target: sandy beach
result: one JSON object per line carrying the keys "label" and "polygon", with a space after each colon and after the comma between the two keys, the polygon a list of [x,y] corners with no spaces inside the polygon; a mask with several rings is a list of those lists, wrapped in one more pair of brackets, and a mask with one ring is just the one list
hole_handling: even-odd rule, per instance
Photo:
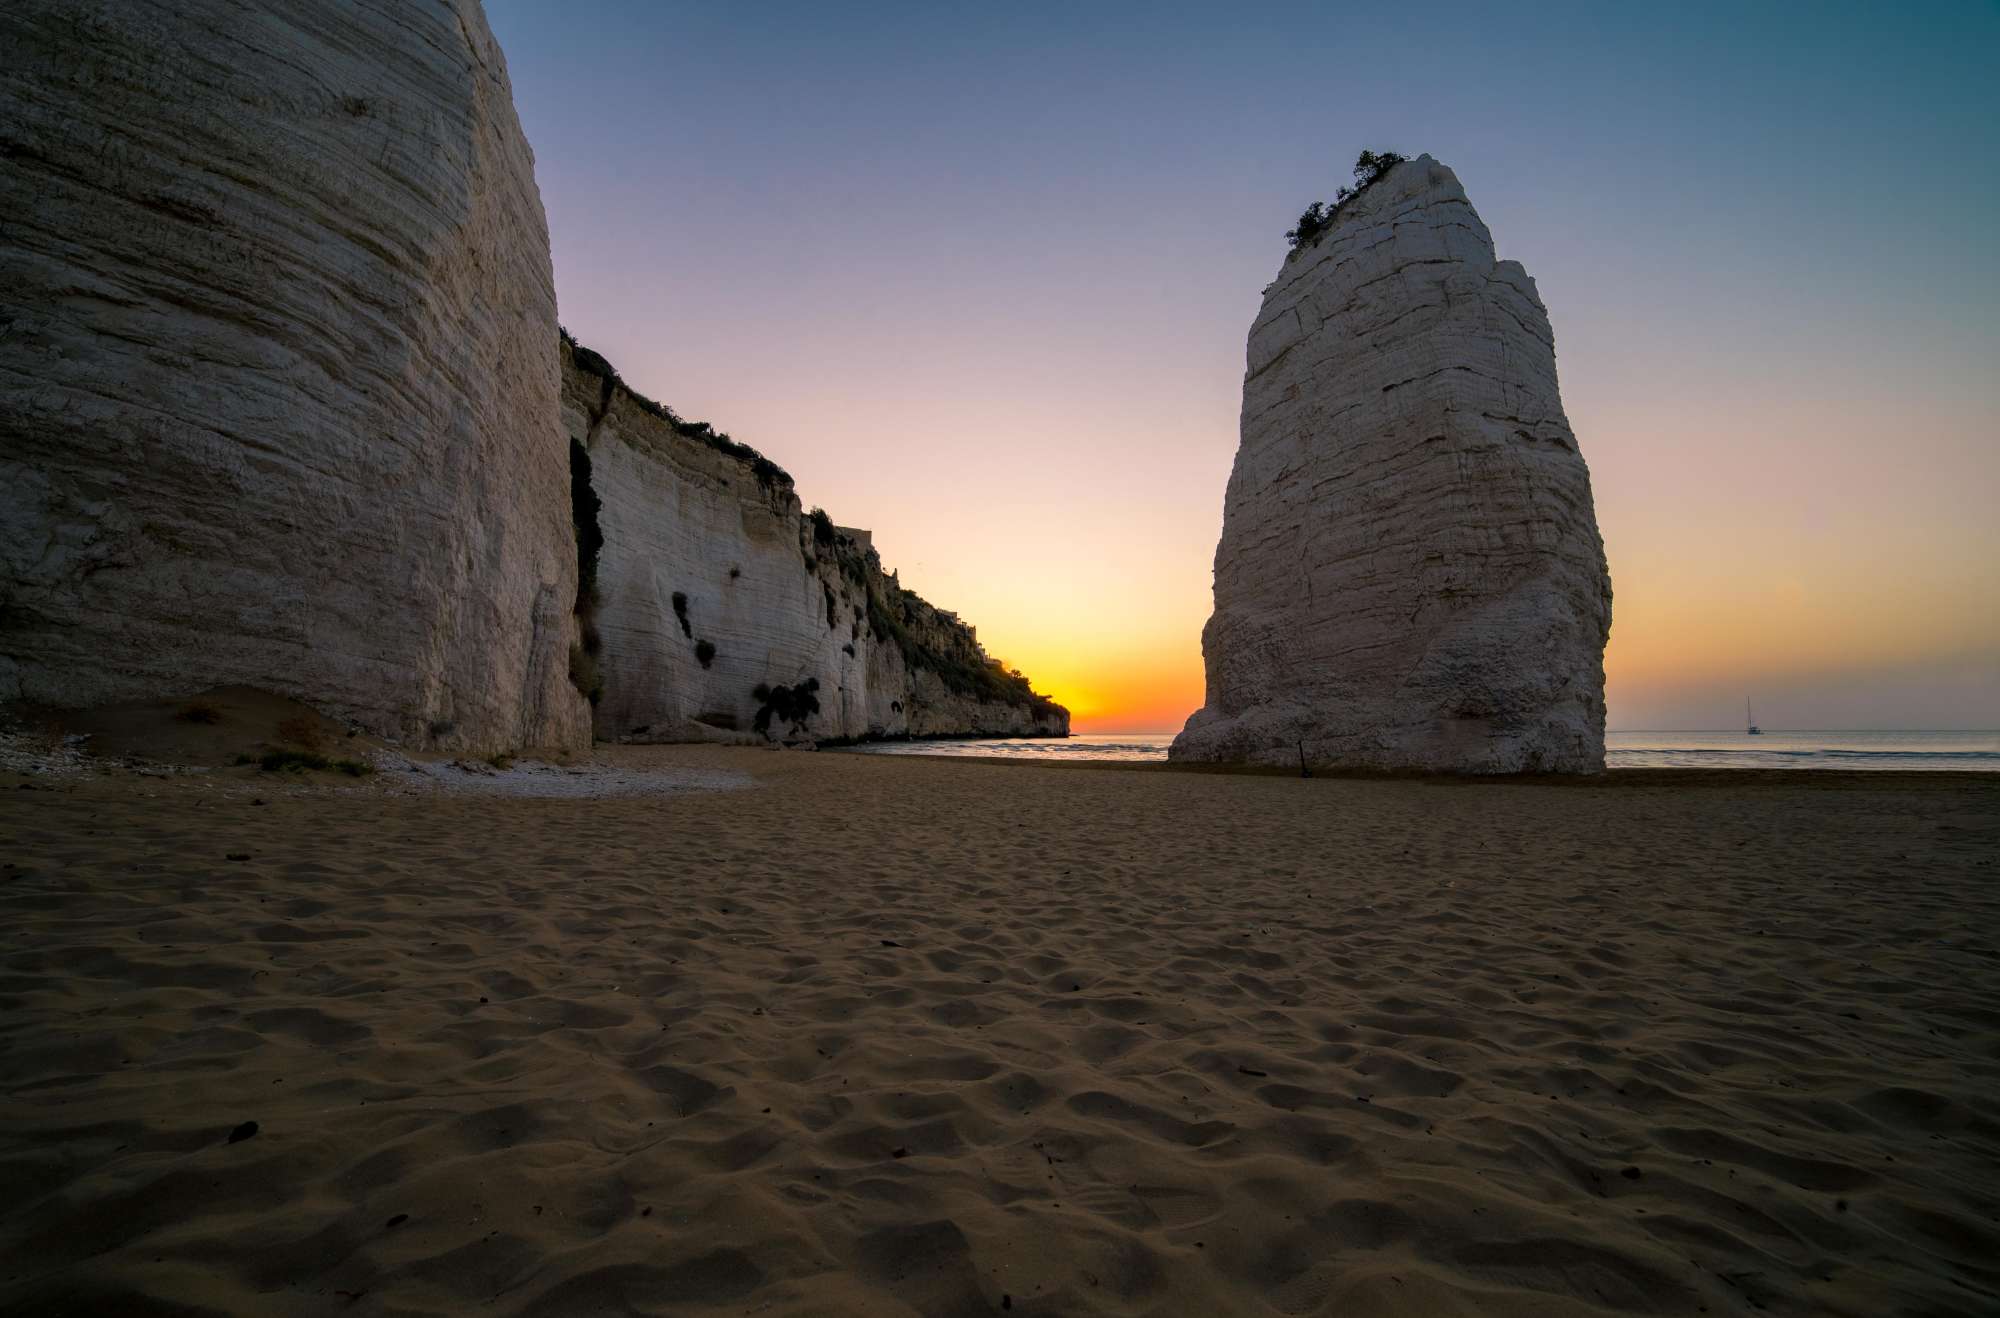
{"label": "sandy beach", "polygon": [[387,780],[301,782],[255,771],[38,783],[0,793],[5,1086],[0,1105],[0,1311],[25,1314],[1600,1314],[1605,1313],[1988,1314],[2000,1309],[2000,955],[2000,781],[1958,775],[1630,775],[1553,785],[1285,778],[706,748],[598,751],[621,768],[747,776],[742,790],[574,800],[399,793]]}

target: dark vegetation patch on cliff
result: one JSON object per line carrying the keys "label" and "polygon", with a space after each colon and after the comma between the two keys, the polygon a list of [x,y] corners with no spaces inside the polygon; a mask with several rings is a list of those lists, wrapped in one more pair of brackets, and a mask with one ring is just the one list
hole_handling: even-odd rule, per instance
{"label": "dark vegetation patch on cliff", "polygon": [[910,670],[930,670],[950,692],[977,700],[1027,709],[1036,718],[1052,718],[1062,710],[1052,699],[1034,691],[1027,676],[986,655],[971,632],[956,617],[934,607],[913,592],[885,584],[883,589],[868,592],[868,628],[877,639],[895,642]]}
{"label": "dark vegetation patch on cliff", "polygon": [[578,626],[579,641],[571,646],[569,656],[569,680],[594,706],[603,696],[603,681],[597,658],[603,644],[595,622],[599,604],[598,563],[604,540],[600,517],[602,503],[592,487],[591,461],[587,449],[572,437],[569,444],[572,516],[577,549],[577,588],[573,609]]}
{"label": "dark vegetation patch on cliff", "polygon": [[[812,538],[823,560],[830,555],[842,576],[854,582],[865,597],[865,604],[854,604],[854,638],[858,641],[864,620],[873,639],[896,644],[909,671],[931,671],[951,693],[977,700],[1027,709],[1034,718],[1054,718],[1064,712],[1052,699],[1033,690],[1028,677],[985,654],[973,631],[953,614],[935,607],[883,572],[878,553],[832,525],[821,510],[814,510]],[[829,588],[826,595],[829,625],[836,626],[835,600]]]}
{"label": "dark vegetation patch on cliff", "polygon": [[752,447],[734,441],[726,432],[718,431],[708,423],[686,421],[667,407],[633,389],[602,355],[582,345],[565,329],[558,327],[562,342],[570,348],[574,362],[579,369],[605,379],[614,389],[621,390],[643,411],[666,424],[681,436],[700,442],[747,465],[761,485],[790,489],[795,484],[791,476]]}
{"label": "dark vegetation patch on cliff", "polygon": [[692,640],[693,634],[689,613],[689,597],[683,592],[676,591],[672,593],[671,599],[673,610],[686,637]]}
{"label": "dark vegetation patch on cliff", "polygon": [[816,693],[819,688],[818,680],[810,677],[793,686],[759,684],[751,693],[760,706],[753,720],[753,730],[768,737],[773,720],[790,725],[793,734],[803,734],[806,724],[821,710]]}
{"label": "dark vegetation patch on cliff", "polygon": [[1355,185],[1339,187],[1333,204],[1315,201],[1301,214],[1296,228],[1285,233],[1293,253],[1315,244],[1334,224],[1343,208],[1377,182],[1394,166],[1408,158],[1392,151],[1377,152],[1362,150],[1353,169]]}

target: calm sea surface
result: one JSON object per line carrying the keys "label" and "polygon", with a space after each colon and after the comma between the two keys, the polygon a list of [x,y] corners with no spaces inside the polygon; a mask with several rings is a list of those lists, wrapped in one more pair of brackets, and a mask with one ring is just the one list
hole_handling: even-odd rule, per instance
{"label": "calm sea surface", "polygon": [[[1709,732],[1614,732],[1607,734],[1607,763],[1610,768],[1797,768],[2000,771],[2000,732],[1772,731],[1753,738],[1740,730]],[[882,743],[853,748],[868,753],[991,757],[1024,760],[1164,761],[1173,734],[1085,734],[1062,740],[979,740]]]}

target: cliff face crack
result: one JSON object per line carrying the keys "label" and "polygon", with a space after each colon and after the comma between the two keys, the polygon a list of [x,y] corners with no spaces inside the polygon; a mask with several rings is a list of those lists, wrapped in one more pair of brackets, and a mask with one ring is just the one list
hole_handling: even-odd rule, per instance
{"label": "cliff face crack", "polygon": [[1502,377],[1486,374],[1464,365],[1454,365],[1443,367],[1382,386],[1380,392],[1386,394],[1403,387],[1449,373],[1458,372],[1501,383],[1505,383]]}
{"label": "cliff face crack", "polygon": [[1314,764],[1484,772],[1601,770],[1603,754],[1603,652],[1611,597],[1585,469],[1558,397],[1552,336],[1526,273],[1495,258],[1490,237],[1449,170],[1423,156],[1387,173],[1322,243],[1281,267],[1252,331],[1238,451],[1215,560],[1215,611],[1203,632],[1208,698],[1173,745],[1173,758],[1296,766],[1302,742]]}
{"label": "cliff face crack", "polygon": [[583,447],[588,451],[594,441],[599,429],[609,415],[616,388],[615,382],[609,378],[603,378],[596,403],[588,410],[588,424],[581,442]]}

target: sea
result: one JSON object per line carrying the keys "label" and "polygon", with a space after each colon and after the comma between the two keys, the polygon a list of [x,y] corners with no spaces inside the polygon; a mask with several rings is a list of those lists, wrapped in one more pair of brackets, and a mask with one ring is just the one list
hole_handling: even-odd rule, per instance
{"label": "sea", "polygon": [[[2000,731],[1974,732],[1884,731],[1768,731],[1754,737],[1738,731],[1621,731],[1607,733],[1607,768],[1946,770],[2000,771]],[[1076,735],[1065,739],[986,739],[875,743],[852,748],[862,753],[961,756],[1044,762],[1089,761],[1164,762],[1174,733]]]}

